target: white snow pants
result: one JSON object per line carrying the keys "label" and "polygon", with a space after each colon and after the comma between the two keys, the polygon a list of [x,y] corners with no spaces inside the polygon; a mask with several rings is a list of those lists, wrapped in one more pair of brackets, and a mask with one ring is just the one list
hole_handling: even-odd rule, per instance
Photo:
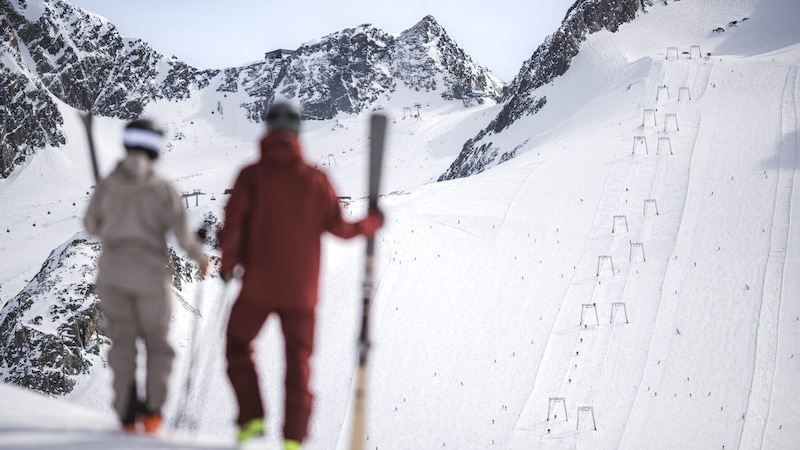
{"label": "white snow pants", "polygon": [[130,401],[139,401],[131,393],[135,393],[137,360],[137,338],[143,339],[146,350],[146,375],[144,404],[148,412],[159,412],[166,400],[169,380],[175,353],[168,340],[169,327],[171,316],[171,297],[167,279],[162,283],[146,284],[135,290],[121,289],[111,286],[97,285],[101,300],[101,308],[107,320],[108,334],[113,342],[108,353],[108,361],[113,373],[113,386],[115,397],[113,405],[122,421],[139,405],[132,405]]}

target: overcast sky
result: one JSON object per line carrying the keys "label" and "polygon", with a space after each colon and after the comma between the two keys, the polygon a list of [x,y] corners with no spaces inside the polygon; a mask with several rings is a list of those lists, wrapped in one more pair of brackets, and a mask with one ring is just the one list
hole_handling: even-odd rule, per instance
{"label": "overcast sky", "polygon": [[389,33],[397,34],[413,26],[430,13],[457,43],[479,64],[487,67],[504,80],[510,81],[544,38],[556,31],[573,0],[394,0],[347,0],[338,2],[315,0],[266,1],[246,0],[148,0],[126,1],[98,0],[67,0],[109,19],[125,37],[137,37],[149,42],[156,50],[168,56],[172,55],[200,69],[236,66],[263,58],[265,52],[279,48],[294,49],[305,43],[343,29],[369,23]]}

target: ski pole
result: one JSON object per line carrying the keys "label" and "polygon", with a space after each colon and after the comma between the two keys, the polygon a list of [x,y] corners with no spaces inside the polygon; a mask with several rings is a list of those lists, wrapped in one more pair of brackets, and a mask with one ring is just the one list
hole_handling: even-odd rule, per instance
{"label": "ski pole", "polygon": [[[185,424],[189,430],[195,430],[197,425],[196,420],[189,420],[186,411],[190,410],[190,404],[192,400],[192,382],[197,362],[196,352],[198,351],[197,342],[199,323],[203,318],[202,309],[203,298],[204,278],[201,279],[196,286],[194,308],[196,312],[196,317],[192,324],[188,349],[188,367],[186,376],[184,380],[183,395],[183,401],[179,403],[180,410],[176,420],[176,427],[180,428]],[[208,232],[207,224],[197,231],[197,236],[201,243],[205,240]]]}
{"label": "ski pole", "polygon": [[175,425],[176,429],[185,427],[190,430],[196,430],[196,421],[189,417],[187,411],[190,411],[190,403],[192,399],[192,380],[196,367],[197,336],[199,324],[203,317],[201,310],[202,306],[203,288],[203,281],[201,280],[198,284],[196,291],[194,308],[196,317],[193,322],[190,334],[190,339],[188,347],[188,364],[182,392],[182,400],[178,405],[178,413]]}
{"label": "ski pole", "polygon": [[90,111],[82,115],[82,120],[84,124],[86,132],[87,137],[87,141],[90,153],[91,159],[94,178],[96,185],[100,180],[98,165],[92,130],[93,116]]}

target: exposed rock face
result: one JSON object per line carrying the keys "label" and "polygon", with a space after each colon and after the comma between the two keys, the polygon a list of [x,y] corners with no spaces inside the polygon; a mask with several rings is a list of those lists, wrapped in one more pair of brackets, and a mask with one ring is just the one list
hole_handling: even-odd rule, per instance
{"label": "exposed rock face", "polygon": [[427,15],[417,25],[395,37],[369,25],[351,28],[326,36],[319,41],[301,46],[286,62],[275,82],[275,90],[285,97],[299,99],[305,119],[331,119],[341,112],[356,114],[376,104],[382,96],[390,96],[396,90],[399,83],[418,91],[440,91],[444,99],[460,98],[465,89],[483,89],[489,96],[499,100],[504,84],[487,69],[478,65],[451,39],[433,17]]}
{"label": "exposed rock face", "polygon": [[498,100],[502,96],[503,84],[490,72],[486,68],[476,65],[466,53],[448,36],[443,28],[429,15],[410,29],[401,33],[394,46],[392,72],[396,78],[401,79],[409,88],[431,91],[439,89],[440,84],[444,84],[445,89],[441,96],[447,99],[461,99],[464,91],[468,89],[484,91],[488,96]]}
{"label": "exposed rock face", "polygon": [[[98,241],[80,233],[50,254],[40,270],[25,288],[0,310],[0,381],[13,383],[44,393],[59,395],[71,392],[76,382],[74,376],[89,373],[94,365],[103,364],[101,349],[111,343],[103,326],[101,303],[94,283],[101,246]],[[196,265],[179,256],[171,247],[165,263],[173,270],[172,285],[178,295],[184,283],[197,281],[199,277]]]}
{"label": "exposed rock face", "polygon": [[654,0],[578,0],[568,11],[559,29],[542,43],[525,63],[516,77],[508,86],[502,99],[503,107],[494,120],[474,137],[466,142],[461,152],[445,173],[440,176],[439,181],[463,177],[481,172],[487,168],[512,158],[516,155],[517,149],[501,149],[492,144],[491,137],[499,133],[524,116],[535,114],[547,104],[547,97],[537,95],[537,90],[567,72],[587,35],[602,30],[616,32],[621,25],[634,20],[638,11],[646,12],[646,8],[652,5]]}
{"label": "exposed rock face", "polygon": [[339,112],[358,112],[377,100],[378,96],[394,88],[395,80],[385,72],[389,62],[389,51],[386,40],[390,37],[376,28],[367,25],[349,29],[327,36],[317,43],[301,46],[291,58],[285,70],[281,75],[278,91],[287,98],[299,97],[304,116],[309,119],[328,119],[333,117]]}
{"label": "exposed rock face", "polygon": [[[397,38],[369,25],[346,29],[300,47],[290,57],[269,58],[246,65],[222,70],[197,70],[174,57],[166,58],[140,39],[124,39],[110,22],[61,0],[0,0],[0,27],[4,29],[0,49],[0,88],[4,101],[0,108],[0,177],[5,177],[29,155],[48,146],[57,147],[66,143],[61,129],[63,118],[53,99],[57,99],[79,110],[129,120],[139,117],[148,103],[157,100],[184,101],[209,89],[224,95],[237,94],[249,120],[259,122],[277,94],[301,103],[305,119],[330,119],[340,112],[357,114],[372,107],[383,96],[391,96],[399,84],[418,90],[441,91],[444,98],[459,98],[464,89],[480,89],[499,101],[504,84],[486,69],[475,64],[430,15]],[[206,109],[211,110],[218,106],[211,103]]]}
{"label": "exposed rock face", "polygon": [[0,89],[4,99],[0,109],[0,121],[3,127],[0,133],[0,176],[5,177],[30,154],[49,145],[55,147],[66,144],[61,128],[63,119],[53,100],[58,99],[77,109],[99,115],[130,119],[138,118],[147,103],[155,99],[187,99],[191,87],[204,88],[219,71],[199,71],[173,58],[167,59],[140,39],[124,39],[112,24],[101,18],[61,0],[30,1],[22,0],[1,0],[0,5],[0,27],[4,30],[0,48]]}
{"label": "exposed rock face", "polygon": [[[49,92],[39,83],[33,83],[24,74],[13,72],[6,67],[0,66],[0,98],[4,99],[0,109],[0,178],[8,177],[15,167],[23,163],[26,157],[47,145],[62,145],[66,143],[65,137],[60,128],[63,124],[63,119]],[[5,52],[3,46],[0,50],[0,59]]]}
{"label": "exposed rock face", "polygon": [[110,343],[101,324],[99,298],[93,283],[100,243],[90,241],[81,236],[75,236],[72,240],[53,251],[31,282],[0,311],[0,379],[50,394],[64,394],[71,391],[75,383],[72,376],[88,372],[93,365],[99,361],[101,346]]}

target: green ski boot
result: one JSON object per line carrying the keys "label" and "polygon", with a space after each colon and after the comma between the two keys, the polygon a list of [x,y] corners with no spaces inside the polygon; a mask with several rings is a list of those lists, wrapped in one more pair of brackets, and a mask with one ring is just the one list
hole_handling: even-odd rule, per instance
{"label": "green ski boot", "polygon": [[288,439],[284,441],[284,450],[302,450],[302,447],[300,442],[294,440]]}
{"label": "green ski boot", "polygon": [[237,443],[240,444],[261,436],[265,435],[265,424],[263,418],[257,418],[249,421],[244,424],[239,426],[236,438]]}

